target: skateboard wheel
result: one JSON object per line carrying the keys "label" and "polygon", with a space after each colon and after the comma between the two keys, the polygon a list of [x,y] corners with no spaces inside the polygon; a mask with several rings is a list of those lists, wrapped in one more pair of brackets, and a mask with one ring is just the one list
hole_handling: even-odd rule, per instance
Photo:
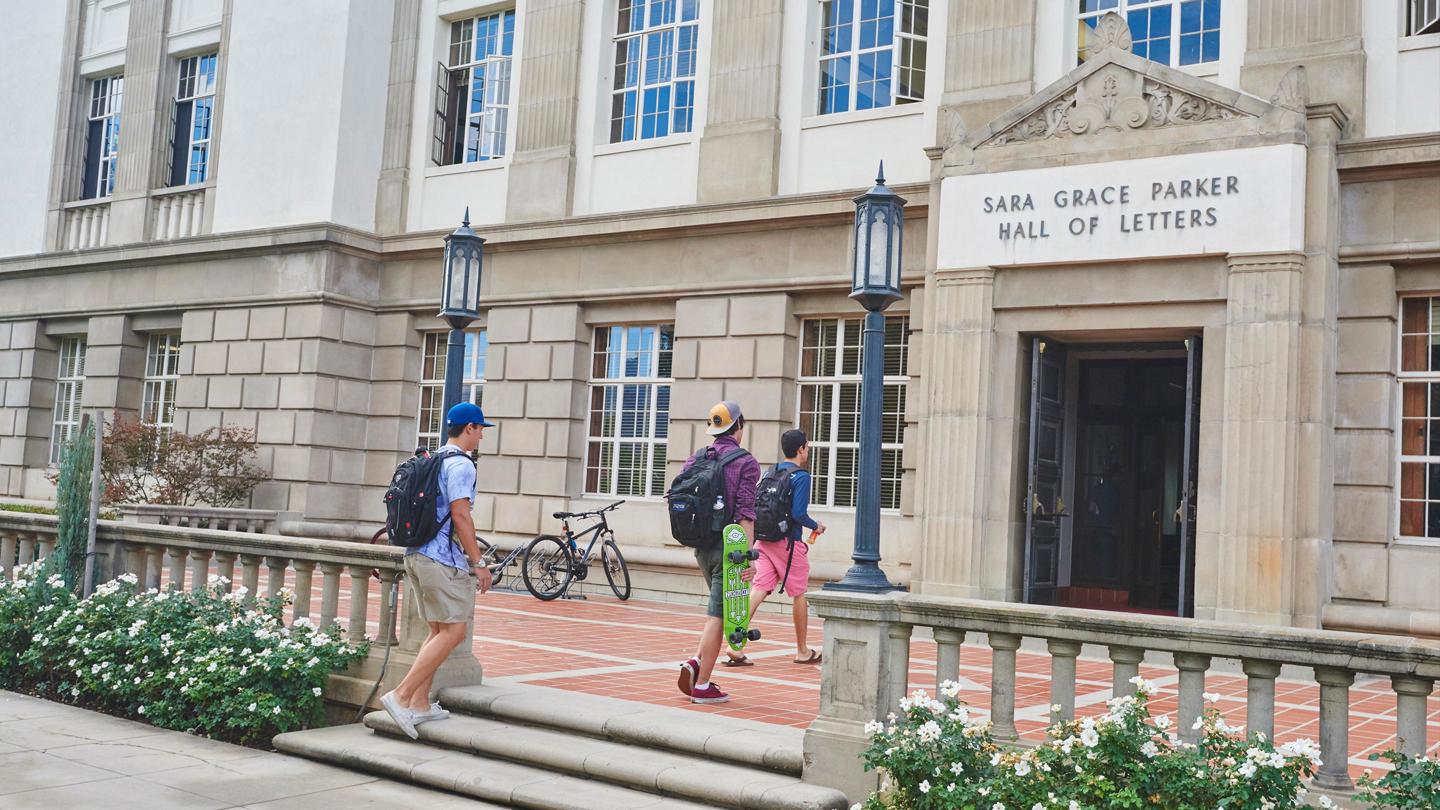
{"label": "skateboard wheel", "polygon": [[748,556],[751,552],[737,550],[729,553],[729,561],[733,564],[740,564],[756,558]]}
{"label": "skateboard wheel", "polygon": [[758,550],[753,549],[746,551],[746,559],[750,561],[758,560],[759,554]]}
{"label": "skateboard wheel", "polygon": [[728,640],[730,644],[737,645],[745,640],[742,631],[737,629],[737,630],[731,633]]}
{"label": "skateboard wheel", "polygon": [[747,637],[749,641],[756,641],[760,640],[761,636],[761,632],[757,629],[748,630]]}

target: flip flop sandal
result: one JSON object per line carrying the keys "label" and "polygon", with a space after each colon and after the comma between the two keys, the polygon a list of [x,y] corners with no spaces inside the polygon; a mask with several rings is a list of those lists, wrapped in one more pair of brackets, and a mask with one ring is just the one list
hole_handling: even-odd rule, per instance
{"label": "flip flop sandal", "polygon": [[811,648],[809,658],[802,660],[792,660],[793,663],[797,664],[806,665],[819,664],[822,660],[822,653]]}
{"label": "flip flop sandal", "polygon": [[727,656],[721,663],[725,667],[741,667],[754,666],[753,662],[749,660],[747,656],[742,656],[739,658],[732,658]]}

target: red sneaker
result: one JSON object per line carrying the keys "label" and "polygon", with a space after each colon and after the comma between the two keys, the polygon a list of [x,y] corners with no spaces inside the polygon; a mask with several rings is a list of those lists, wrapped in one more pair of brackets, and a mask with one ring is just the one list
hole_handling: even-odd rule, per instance
{"label": "red sneaker", "polygon": [[691,696],[692,703],[700,704],[721,703],[729,701],[730,698],[728,694],[720,690],[717,685],[712,682],[710,685],[703,689],[692,691]]}
{"label": "red sneaker", "polygon": [[699,668],[699,663],[698,659],[692,657],[680,665],[680,671],[677,686],[680,692],[687,696],[691,696],[694,684],[695,684]]}

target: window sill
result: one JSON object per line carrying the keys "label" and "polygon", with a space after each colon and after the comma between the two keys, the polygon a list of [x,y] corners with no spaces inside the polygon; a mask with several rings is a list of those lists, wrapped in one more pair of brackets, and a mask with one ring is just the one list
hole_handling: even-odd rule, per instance
{"label": "window sill", "polygon": [[1426,538],[1406,537],[1403,536],[1395,538],[1394,545],[1398,546],[1414,548],[1424,548],[1434,550],[1440,553],[1440,538]]}
{"label": "window sill", "polygon": [[806,117],[801,120],[801,130],[876,120],[917,116],[921,116],[927,111],[924,102],[902,104],[865,110],[851,111]]}
{"label": "window sill", "polygon": [[697,136],[693,133],[672,134],[663,137],[596,145],[593,150],[593,155],[598,156],[694,144]]}
{"label": "window sill", "polygon": [[424,174],[426,178],[478,172],[498,171],[508,168],[510,158],[507,156],[490,160],[454,164],[442,166],[428,165]]}
{"label": "window sill", "polygon": [[179,195],[194,192],[207,190],[214,186],[213,182],[208,180],[201,183],[189,184],[181,186],[172,186],[154,189],[150,193],[151,197],[160,197],[174,195]]}
{"label": "window sill", "polygon": [[107,195],[102,197],[88,198],[75,200],[63,203],[62,208],[66,210],[96,206],[107,205],[111,202],[112,195]]}
{"label": "window sill", "polygon": [[1398,51],[1403,52],[1440,48],[1440,33],[1401,36],[1398,43]]}

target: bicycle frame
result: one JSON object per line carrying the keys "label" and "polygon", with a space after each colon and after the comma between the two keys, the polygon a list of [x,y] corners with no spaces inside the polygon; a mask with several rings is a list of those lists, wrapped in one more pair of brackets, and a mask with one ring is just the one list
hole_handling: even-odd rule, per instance
{"label": "bicycle frame", "polygon": [[[577,569],[588,565],[593,553],[597,540],[606,535],[614,535],[608,525],[605,512],[601,511],[598,516],[600,521],[576,533],[570,528],[568,518],[562,520],[562,533],[565,538],[574,557],[574,564]],[[590,537],[583,554],[579,553],[577,539],[583,538]]]}

